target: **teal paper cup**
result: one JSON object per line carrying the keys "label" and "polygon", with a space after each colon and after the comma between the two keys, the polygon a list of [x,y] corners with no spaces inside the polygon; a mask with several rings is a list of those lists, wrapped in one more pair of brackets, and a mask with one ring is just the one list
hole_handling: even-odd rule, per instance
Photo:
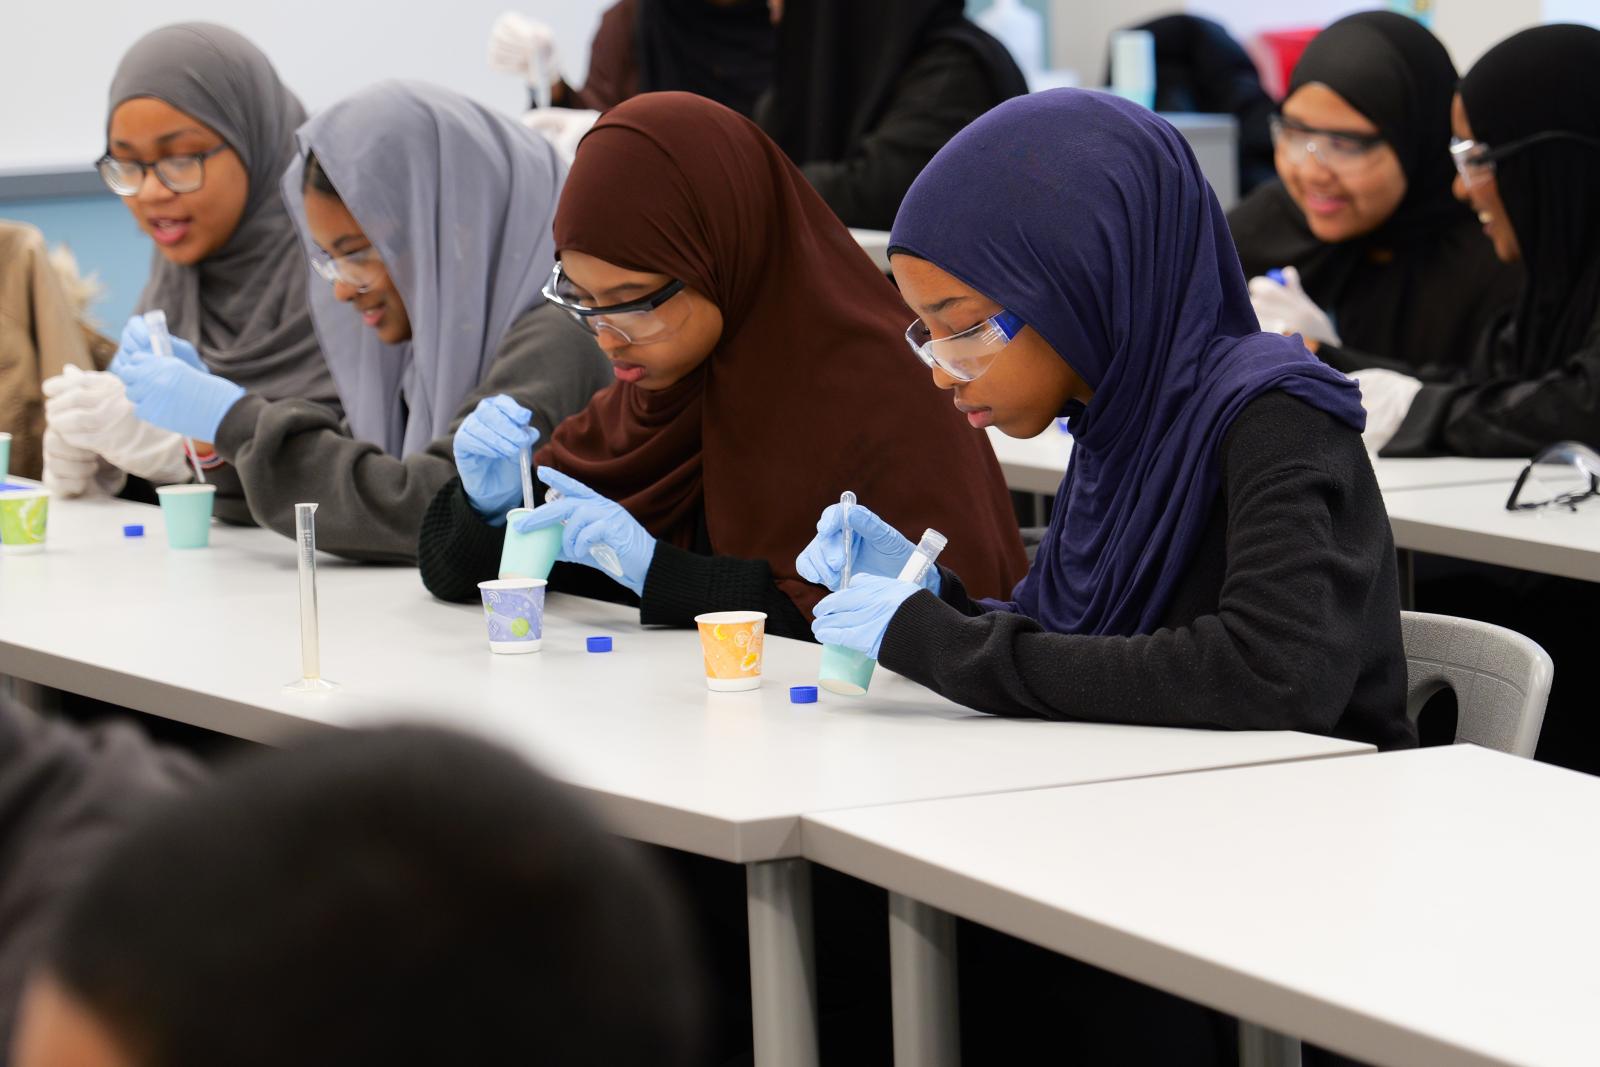
{"label": "teal paper cup", "polygon": [[819,671],[819,685],[830,692],[841,695],[858,696],[866,693],[876,664],[875,660],[857,651],[843,647],[824,644],[822,651],[821,665]]}
{"label": "teal paper cup", "polygon": [[554,563],[559,557],[562,539],[562,527],[558,522],[523,533],[515,531],[514,524],[519,517],[531,514],[531,509],[515,508],[508,513],[505,539],[498,574],[499,579],[526,578],[544,580],[548,578]]}
{"label": "teal paper cup", "polygon": [[50,495],[47,490],[30,488],[13,488],[0,491],[0,552],[7,554],[23,554],[43,551],[45,546]]}
{"label": "teal paper cup", "polygon": [[160,487],[156,490],[164,519],[169,547],[175,549],[192,549],[208,547],[216,486],[208,484],[185,484]]}
{"label": "teal paper cup", "polygon": [[12,436],[10,433],[0,433],[0,484],[4,483],[9,472],[9,465]]}

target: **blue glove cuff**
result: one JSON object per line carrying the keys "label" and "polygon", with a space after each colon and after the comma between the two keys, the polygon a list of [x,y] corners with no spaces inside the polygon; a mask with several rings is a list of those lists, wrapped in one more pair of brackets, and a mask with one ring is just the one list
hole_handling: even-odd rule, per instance
{"label": "blue glove cuff", "polygon": [[235,404],[246,394],[246,390],[234,383],[219,377],[208,375],[198,380],[204,383],[205,388],[197,390],[196,403],[192,414],[195,432],[189,435],[198,440],[215,443],[222,420]]}

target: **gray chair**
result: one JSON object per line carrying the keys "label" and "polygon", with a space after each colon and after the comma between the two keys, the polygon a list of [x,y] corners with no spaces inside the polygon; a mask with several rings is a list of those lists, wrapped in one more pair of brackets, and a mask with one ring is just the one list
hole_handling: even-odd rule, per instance
{"label": "gray chair", "polygon": [[[1498,626],[1469,619],[1407,611],[1401,613],[1403,641],[1408,666],[1407,713],[1414,722],[1428,699],[1447,687],[1456,694],[1458,712],[1455,742],[1472,744],[1532,759],[1536,749],[1553,674],[1553,660],[1539,645],[1521,634]],[[1239,1027],[1241,1067],[1296,1067],[1301,1061],[1300,1041],[1243,1021]]]}

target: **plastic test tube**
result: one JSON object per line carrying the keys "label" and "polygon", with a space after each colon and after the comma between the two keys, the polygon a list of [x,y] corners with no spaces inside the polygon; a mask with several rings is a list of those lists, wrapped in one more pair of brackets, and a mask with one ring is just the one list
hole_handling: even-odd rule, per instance
{"label": "plastic test tube", "polygon": [[[154,309],[143,314],[143,318],[151,336],[153,350],[158,356],[176,358],[172,347],[165,314],[162,309]],[[206,485],[206,480],[197,455],[192,438],[184,436],[184,442],[187,454],[198,483]]]}
{"label": "plastic test tube", "polygon": [[852,575],[853,540],[850,523],[851,510],[857,501],[855,494],[848,490],[841,494],[840,501],[842,512],[842,528],[844,532],[844,556],[839,589],[843,590],[849,587]]}
{"label": "plastic test tube", "polygon": [[[624,577],[625,572],[618,555],[612,547],[603,543],[598,543],[590,547],[590,555],[600,566],[615,577],[619,579]],[[563,494],[554,488],[546,488],[545,503],[550,503],[563,498]]]}
{"label": "plastic test tube", "polygon": [[318,608],[316,585],[314,514],[318,506],[314,503],[297,503],[295,508],[300,614],[302,677],[284,688],[292,692],[315,692],[336,689],[336,684],[321,678]]}
{"label": "plastic test tube", "polygon": [[947,544],[947,538],[936,530],[929,528],[924,533],[921,539],[897,576],[898,581],[920,584],[928,569],[932,567]]}

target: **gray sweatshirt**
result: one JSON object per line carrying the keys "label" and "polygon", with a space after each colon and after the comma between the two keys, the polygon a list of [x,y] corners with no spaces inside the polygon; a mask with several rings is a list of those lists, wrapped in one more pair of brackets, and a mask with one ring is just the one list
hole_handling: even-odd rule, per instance
{"label": "gray sweatshirt", "polygon": [[[482,398],[504,393],[531,411],[542,441],[548,441],[556,424],[583,409],[593,394],[613,381],[608,361],[591,336],[555,305],[543,304],[521,316],[504,337],[486,379],[464,399],[447,433],[434,440],[427,449],[400,460],[374,444],[351,437],[344,422],[324,405],[297,399],[269,401],[251,394],[240,399],[222,420],[215,447],[239,481],[253,521],[290,537],[294,535],[294,503],[317,502],[316,531],[318,548],[355,560],[415,564],[420,521],[433,498],[456,474],[452,448],[453,433]],[[234,520],[222,506],[219,490],[218,516]]]}
{"label": "gray sweatshirt", "polygon": [[92,867],[104,850],[153,805],[197,785],[208,776],[201,765],[183,753],[155,745],[131,724],[115,723],[85,728],[47,720],[0,694],[0,1063],[6,1059],[20,990],[68,894]]}

